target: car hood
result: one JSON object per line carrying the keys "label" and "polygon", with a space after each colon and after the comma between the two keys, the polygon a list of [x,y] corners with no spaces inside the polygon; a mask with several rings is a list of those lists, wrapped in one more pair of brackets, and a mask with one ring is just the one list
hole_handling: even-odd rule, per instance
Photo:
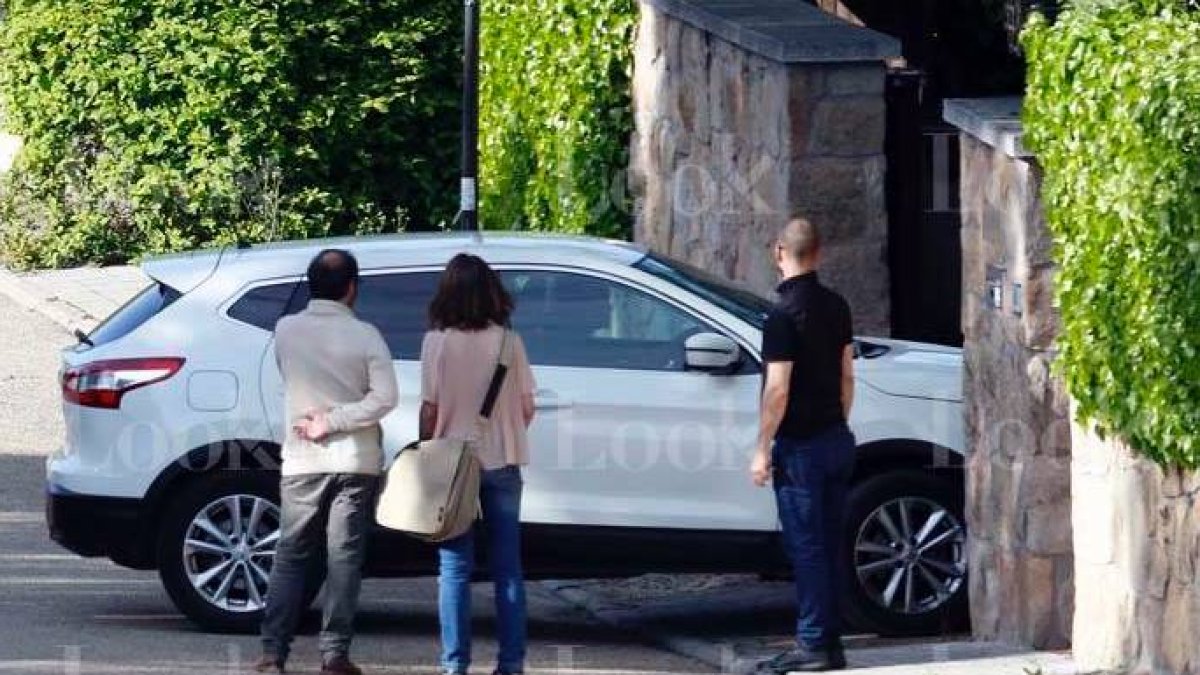
{"label": "car hood", "polygon": [[[855,361],[856,377],[866,384],[888,395],[922,399],[961,402],[963,396],[962,349],[924,343],[876,338],[861,338],[862,356]],[[876,346],[883,349],[871,349]]]}

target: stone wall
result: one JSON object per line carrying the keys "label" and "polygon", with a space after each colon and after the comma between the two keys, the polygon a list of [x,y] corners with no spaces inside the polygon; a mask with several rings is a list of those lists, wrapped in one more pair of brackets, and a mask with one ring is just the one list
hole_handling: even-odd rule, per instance
{"label": "stone wall", "polygon": [[1200,472],[1164,469],[1142,458],[1118,439],[1103,439],[1087,425],[1075,422],[1063,385],[1050,371],[1057,320],[1051,299],[1054,270],[1039,195],[1041,179],[1036,163],[1020,145],[1019,99],[947,101],[945,119],[962,129],[962,179],[964,284],[965,388],[969,454],[967,512],[973,629],[977,637],[1051,649],[1071,643],[1079,672],[1191,674],[1200,672]]}
{"label": "stone wall", "polygon": [[[769,14],[777,4],[796,26],[797,16],[828,28],[817,41],[798,33],[793,43],[787,33],[763,36],[746,27],[729,33],[730,21],[716,21],[702,3],[644,3],[635,56],[634,89],[635,130],[631,150],[631,188],[635,201],[635,240],[768,293],[777,283],[769,246],[790,214],[807,215],[821,230],[825,239],[822,277],[850,300],[859,332],[887,335],[889,328],[888,268],[886,261],[887,220],[884,187],[884,68],[881,56],[892,46],[888,39],[838,22],[806,4],[767,2],[742,2],[737,21],[753,19],[746,6],[754,5]],[[853,39],[871,47],[854,51]]]}
{"label": "stone wall", "polygon": [[964,387],[968,454],[966,511],[972,624],[976,637],[1036,648],[1063,648],[1070,643],[1074,599],[1070,486],[1071,447],[1068,402],[1061,382],[1050,373],[1058,319],[1051,301],[1054,268],[1050,256],[1050,238],[1043,218],[1039,196],[1041,177],[1037,166],[1019,147],[1018,100],[982,102],[947,102],[947,119],[963,128],[961,148],[961,180],[963,273]]}
{"label": "stone wall", "polygon": [[1115,439],[1101,439],[1085,425],[1075,424],[1072,431],[1073,449],[1072,473],[1077,585],[1074,657],[1083,672],[1190,674],[1200,673],[1200,507],[1200,473],[1162,468],[1138,456],[1126,445]]}

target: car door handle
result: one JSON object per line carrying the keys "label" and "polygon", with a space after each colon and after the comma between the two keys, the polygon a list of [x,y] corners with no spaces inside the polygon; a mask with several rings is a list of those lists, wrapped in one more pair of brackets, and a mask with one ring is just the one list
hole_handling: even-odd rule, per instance
{"label": "car door handle", "polygon": [[534,402],[536,410],[551,410],[562,409],[571,407],[571,403],[561,397],[555,392],[551,390],[539,389],[534,394]]}

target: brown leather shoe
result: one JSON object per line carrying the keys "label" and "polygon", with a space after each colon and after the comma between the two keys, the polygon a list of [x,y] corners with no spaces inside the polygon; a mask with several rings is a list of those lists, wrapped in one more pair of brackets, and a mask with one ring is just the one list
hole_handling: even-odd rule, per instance
{"label": "brown leather shoe", "polygon": [[338,656],[326,661],[325,660],[319,675],[363,675],[363,671],[349,660],[347,656]]}
{"label": "brown leather shoe", "polygon": [[253,666],[253,670],[258,673],[280,674],[285,673],[284,663],[275,656],[271,655],[262,655],[259,659]]}

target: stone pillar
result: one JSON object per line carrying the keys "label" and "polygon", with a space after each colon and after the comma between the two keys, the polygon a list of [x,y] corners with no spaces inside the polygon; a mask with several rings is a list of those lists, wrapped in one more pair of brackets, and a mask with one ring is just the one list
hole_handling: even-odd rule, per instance
{"label": "stone pillar", "polygon": [[1074,597],[1071,510],[1071,448],[1068,400],[1061,382],[1050,373],[1059,321],[1052,300],[1053,268],[1050,239],[1040,203],[1041,173],[1020,142],[1019,99],[947,100],[944,118],[961,129],[961,180],[963,275],[964,397],[967,437],[967,521],[972,625],[976,637],[1036,648],[1063,648],[1070,644]]}
{"label": "stone pillar", "polygon": [[841,21],[795,0],[643,0],[635,58],[633,96],[636,127],[631,146],[631,188],[635,201],[635,240],[765,292],[773,291],[776,279],[769,246],[790,214],[808,216],[825,236],[823,278],[849,299],[859,332],[887,335],[890,321],[883,149],[886,113],[883,95],[884,59],[899,55],[899,44],[890,38]]}

